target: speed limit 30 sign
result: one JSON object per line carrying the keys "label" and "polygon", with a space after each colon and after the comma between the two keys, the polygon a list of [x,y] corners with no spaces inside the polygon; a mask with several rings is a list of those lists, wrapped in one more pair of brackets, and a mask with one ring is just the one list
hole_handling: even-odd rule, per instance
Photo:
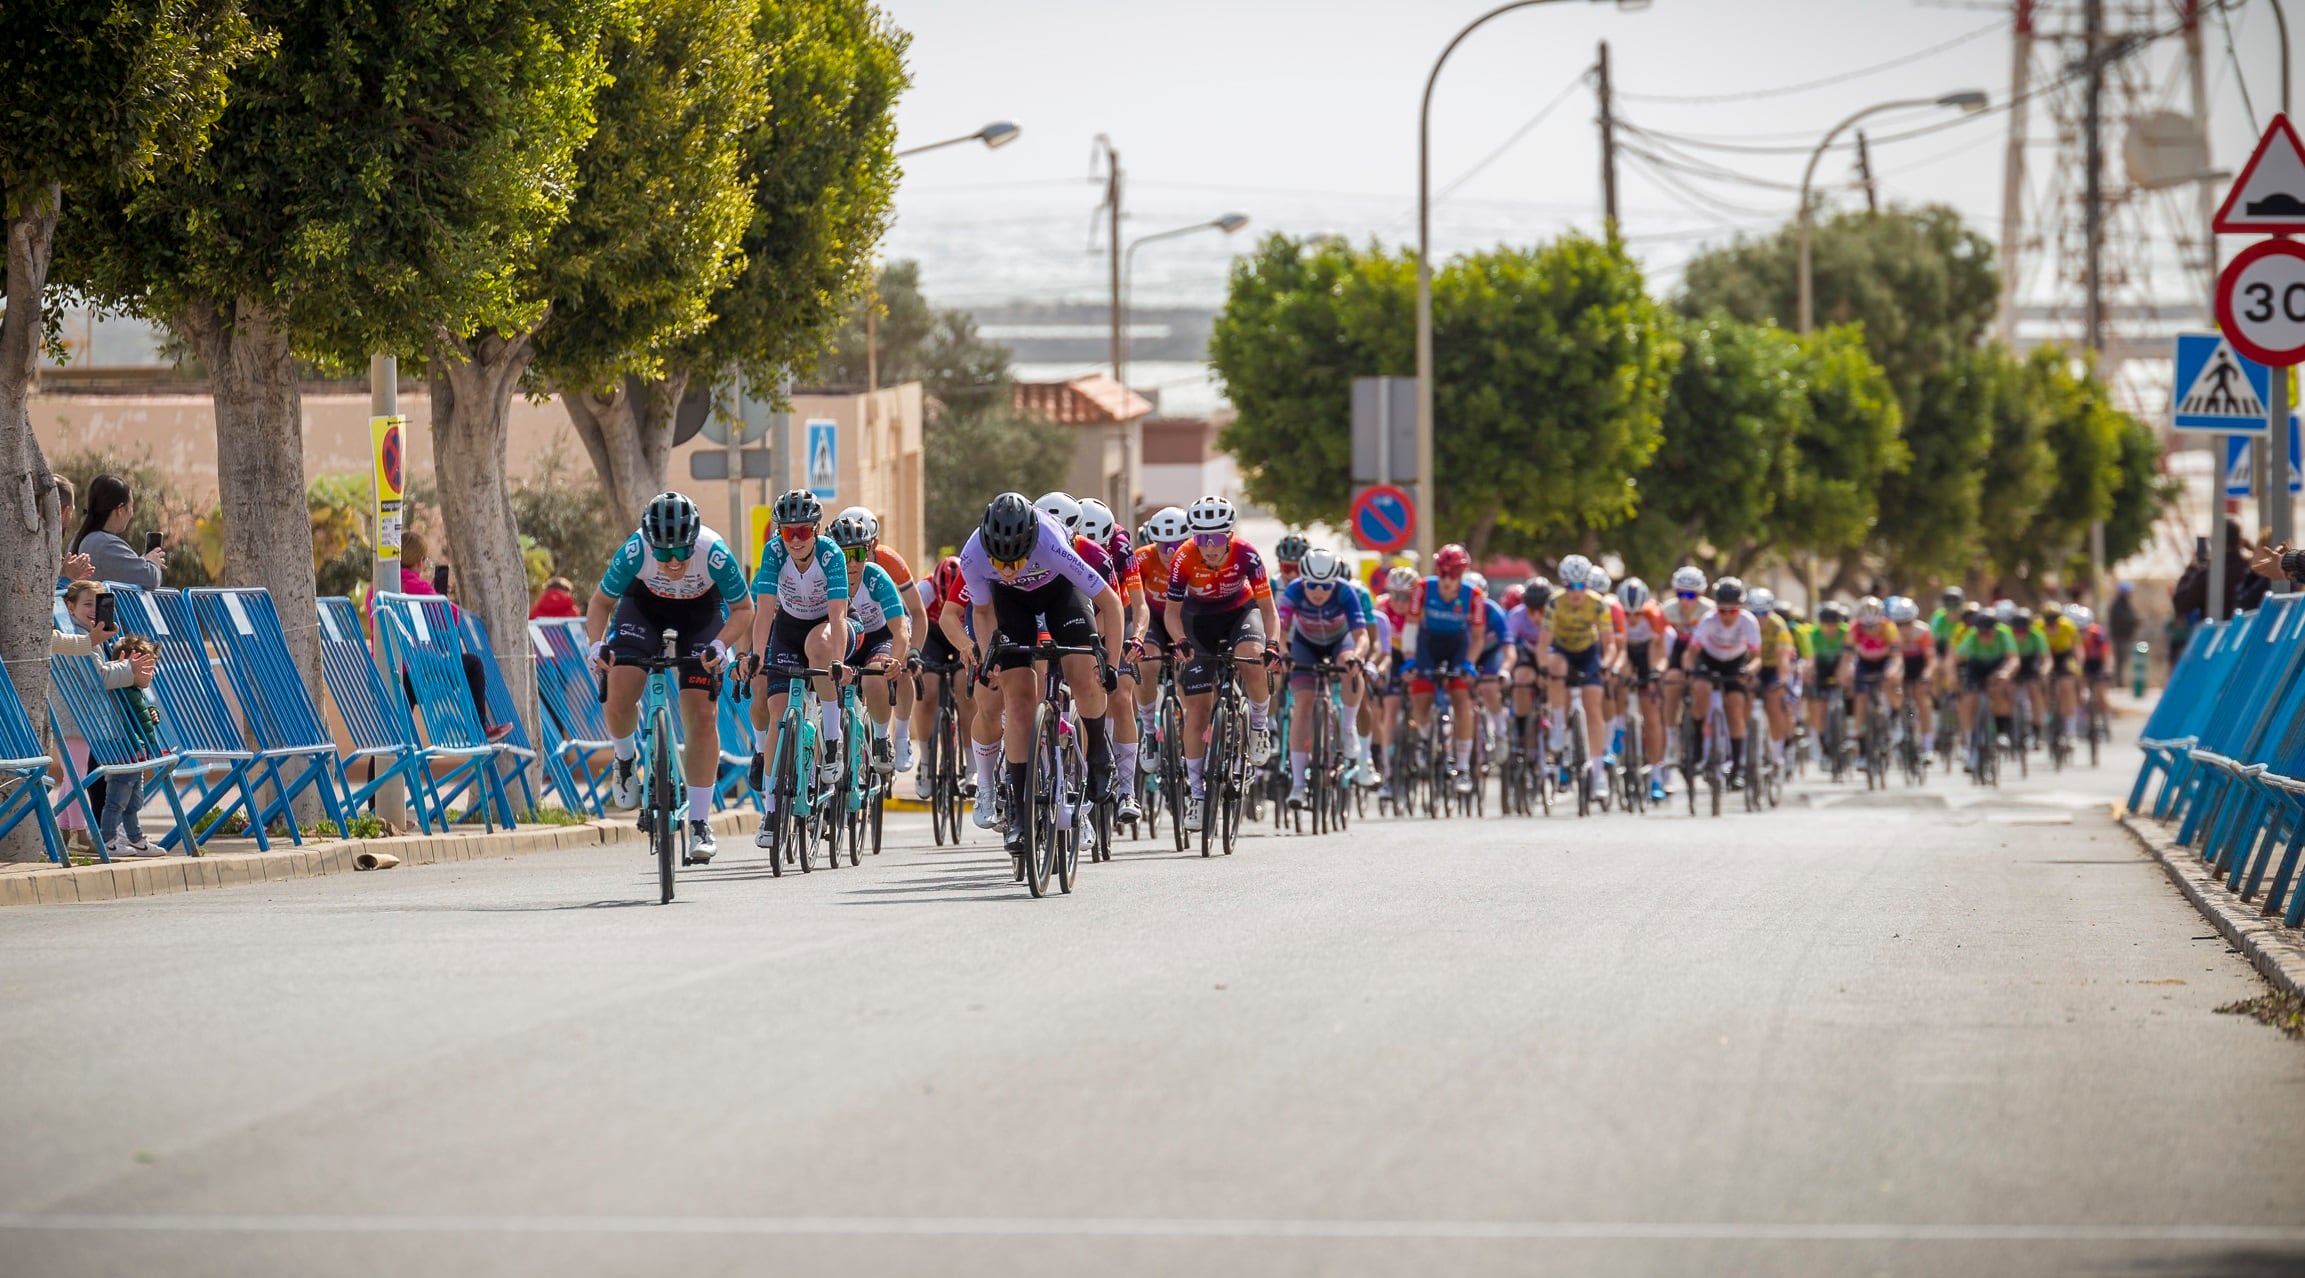
{"label": "speed limit 30 sign", "polygon": [[2223,332],[2241,354],[2268,366],[2290,366],[2305,362],[2305,246],[2286,239],[2267,239],[2240,252],[2220,274],[2215,310]]}

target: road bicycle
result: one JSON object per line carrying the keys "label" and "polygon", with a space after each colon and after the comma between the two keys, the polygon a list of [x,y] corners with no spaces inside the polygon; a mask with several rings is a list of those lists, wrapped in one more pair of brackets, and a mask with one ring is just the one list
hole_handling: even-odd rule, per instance
{"label": "road bicycle", "polygon": [[1163,662],[1156,702],[1155,731],[1159,766],[1146,783],[1152,788],[1139,800],[1149,815],[1157,806],[1166,810],[1176,852],[1188,852],[1192,836],[1186,827],[1186,808],[1189,797],[1184,755],[1185,717],[1176,675],[1183,649],[1171,648],[1169,659]]}
{"label": "road bicycle", "polygon": [[[1580,692],[1584,682],[1572,673],[1564,678],[1567,707],[1563,725],[1562,751],[1569,784],[1576,794],[1578,817],[1588,815],[1597,798],[1590,776],[1586,709]],[[1598,798],[1605,804],[1605,793]]]}
{"label": "road bicycle", "polygon": [[1896,752],[1904,779],[1909,786],[1925,786],[1930,757],[1919,723],[1918,698],[1927,694],[1921,689],[1908,686],[1899,713],[1902,729]]}
{"label": "road bicycle", "polygon": [[967,768],[968,737],[958,712],[958,703],[953,691],[953,679],[963,676],[964,668],[959,661],[944,663],[922,663],[922,674],[940,676],[931,729],[918,765],[927,771],[933,837],[938,846],[961,841],[962,793],[961,779]]}
{"label": "road bicycle", "polygon": [[1971,765],[1969,769],[1973,784],[1997,788],[1999,779],[2000,753],[1996,742],[1995,717],[1989,695],[1984,691],[1966,694],[1973,698],[1973,722],[1967,745]]}
{"label": "road bicycle", "polygon": [[1650,695],[1655,682],[1651,672],[1643,671],[1637,674],[1619,676],[1625,699],[1622,742],[1617,753],[1619,764],[1616,774],[1619,801],[1624,811],[1633,814],[1643,813],[1649,805],[1647,750],[1644,700]]}
{"label": "road bicycle", "polygon": [[1293,829],[1303,833],[1303,818],[1309,808],[1315,835],[1344,830],[1348,822],[1350,793],[1354,786],[1350,753],[1345,747],[1343,734],[1349,729],[1343,698],[1342,678],[1348,667],[1321,661],[1308,668],[1313,680],[1304,710],[1311,719],[1305,799],[1303,806],[1290,804]]}
{"label": "road bicycle", "polygon": [[789,663],[762,667],[763,678],[787,682],[786,703],[761,789],[769,810],[764,818],[770,837],[769,850],[772,876],[781,877],[785,865],[794,863],[803,874],[812,871],[814,843],[831,835],[824,829],[824,806],[817,782],[820,710],[814,683],[820,679],[839,679],[839,665],[824,670]]}
{"label": "road bicycle", "polygon": [[1071,719],[1072,702],[1061,661],[1069,656],[1097,656],[1098,648],[1042,642],[1029,646],[1003,642],[1000,651],[1027,654],[1037,665],[1043,684],[1042,697],[1034,710],[1032,737],[1026,762],[1025,793],[1009,795],[1008,810],[1010,823],[1024,822],[1025,848],[1017,857],[1017,874],[1034,898],[1046,896],[1052,873],[1064,894],[1075,890],[1081,839],[1079,816],[1088,775],[1079,731]]}
{"label": "road bicycle", "polygon": [[1248,760],[1248,709],[1236,668],[1240,660],[1232,651],[1198,652],[1195,658],[1210,663],[1215,673],[1215,700],[1211,709],[1203,774],[1203,819],[1199,840],[1201,855],[1208,858],[1220,846],[1225,855],[1233,855],[1244,812],[1252,801],[1252,789],[1257,780],[1256,767]]}
{"label": "road bicycle", "polygon": [[2104,683],[2101,677],[2091,682],[2087,690],[2085,719],[2090,767],[2100,766],[2101,748],[2111,742],[2110,720],[2104,697]]}
{"label": "road bicycle", "polygon": [[889,779],[872,760],[873,725],[863,711],[856,682],[870,673],[851,666],[839,689],[844,754],[841,775],[834,784],[827,810],[828,862],[837,866],[842,844],[846,843],[850,867],[858,866],[865,841],[869,836],[873,855],[880,852],[882,819]]}
{"label": "road bicycle", "polygon": [[[690,865],[689,840],[685,820],[685,782],[678,763],[681,747],[674,708],[679,704],[675,671],[702,668],[700,659],[677,654],[678,632],[669,628],[661,632],[662,652],[637,662],[624,662],[647,671],[637,742],[637,759],[642,795],[637,821],[657,862],[661,904],[671,902],[675,894],[675,857],[681,867]],[[606,704],[608,670],[616,663],[611,654],[601,665],[598,688],[599,701]]]}
{"label": "road bicycle", "polygon": [[1859,693],[1863,708],[1859,740],[1860,757],[1868,790],[1887,788],[1889,781],[1890,751],[1890,723],[1884,684],[1879,681],[1865,681],[1860,677]]}

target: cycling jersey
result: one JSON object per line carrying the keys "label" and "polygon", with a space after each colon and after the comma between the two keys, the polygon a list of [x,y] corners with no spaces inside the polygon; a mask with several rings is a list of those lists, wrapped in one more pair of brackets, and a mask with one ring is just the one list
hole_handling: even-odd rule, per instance
{"label": "cycling jersey", "polygon": [[1934,649],[1934,639],[1931,631],[1922,626],[1900,627],[1902,637],[1899,646],[1900,653],[1910,660],[1926,658]]}
{"label": "cycling jersey", "polygon": [[994,587],[1017,591],[1034,591],[1060,578],[1071,583],[1086,597],[1093,598],[1108,589],[1105,579],[1072,548],[1072,539],[1048,514],[1040,513],[1038,542],[1027,556],[1023,567],[1012,580],[1001,580],[994,570],[992,558],[982,545],[982,531],[972,533],[959,556],[963,578],[970,597],[979,602],[991,601]]}
{"label": "cycling jersey", "polygon": [[2004,624],[1994,623],[1981,628],[1967,630],[1955,641],[1954,652],[1958,659],[1971,662],[1998,662],[2018,652],[2019,645],[2010,627]]}
{"label": "cycling jersey", "polygon": [[914,579],[909,566],[902,556],[885,545],[876,543],[870,561],[881,568],[900,591],[911,585]]}
{"label": "cycling jersey", "polygon": [[650,548],[638,531],[628,537],[611,561],[598,587],[607,597],[622,598],[636,586],[659,599],[694,599],[716,590],[726,602],[734,603],[748,598],[741,567],[725,542],[709,528],[701,528],[689,559],[683,562],[681,575],[673,576],[665,563],[656,560]]}
{"label": "cycling jersey", "polygon": [[1932,614],[1928,623],[1929,632],[1938,642],[1949,644],[1958,637],[1956,632],[1961,629],[1960,615],[1940,606]]}
{"label": "cycling jersey", "polygon": [[2056,655],[2062,655],[2072,649],[2079,640],[2079,629],[2070,618],[2060,615],[2056,620],[2037,628],[2037,632],[2042,632],[2049,652]]}
{"label": "cycling jersey", "polygon": [[1461,636],[1470,632],[1477,616],[1485,623],[1485,592],[1467,585],[1459,578],[1453,598],[1443,595],[1439,576],[1425,578],[1422,587],[1412,593],[1409,620],[1419,626],[1420,635],[1439,637]]}
{"label": "cycling jersey", "polygon": [[1732,615],[1725,615],[1717,610],[1708,614],[1696,624],[1688,639],[1706,655],[1717,661],[1730,661],[1760,650],[1762,639],[1759,626],[1749,611],[1740,609]]}
{"label": "cycling jersey", "polygon": [[1272,597],[1272,589],[1260,554],[1244,540],[1231,538],[1217,562],[1211,563],[1204,555],[1197,540],[1185,542],[1170,565],[1166,598],[1170,604],[1181,604],[1186,615],[1236,611]]}
{"label": "cycling jersey", "polygon": [[2110,644],[2103,626],[2093,623],[2082,632],[2082,645],[2085,661],[2102,664],[2110,655]]}
{"label": "cycling jersey", "polygon": [[1498,651],[1505,639],[1506,616],[1500,604],[1493,598],[1484,600],[1484,615],[1483,643],[1480,655],[1486,657]]}
{"label": "cycling jersey", "polygon": [[1846,621],[1830,626],[1819,624],[1815,626],[1811,635],[1811,643],[1814,659],[1822,666],[1829,666],[1837,663],[1843,649],[1849,645],[1852,637],[1852,629]]}
{"label": "cycling jersey", "polygon": [[1370,621],[1358,593],[1348,586],[1332,587],[1327,600],[1316,603],[1311,600],[1305,582],[1300,578],[1281,591],[1276,602],[1282,635],[1325,647],[1340,643],[1354,631],[1365,629]]}
{"label": "cycling jersey", "polygon": [[1113,588],[1122,589],[1127,580],[1126,576],[1102,545],[1084,536],[1075,535],[1073,539],[1073,549],[1087,563]]}
{"label": "cycling jersey", "polygon": [[1526,604],[1514,606],[1507,615],[1507,634],[1516,645],[1534,650],[1542,647],[1543,633],[1543,619],[1541,613],[1531,614]]}
{"label": "cycling jersey", "polygon": [[1647,644],[1660,637],[1669,626],[1659,605],[1652,600],[1638,609],[1626,610],[1623,634],[1630,644]]}
{"label": "cycling jersey", "polygon": [[1711,614],[1716,609],[1711,601],[1701,596],[1695,599],[1685,600],[1676,596],[1659,604],[1659,611],[1668,626],[1684,641],[1702,618]]}
{"label": "cycling jersey", "polygon": [[967,608],[969,603],[957,556],[948,556],[938,564],[932,579],[924,579],[920,584],[924,609],[932,626],[941,621],[944,610],[949,607]]}
{"label": "cycling jersey", "polygon": [[1901,638],[1895,623],[1883,621],[1871,626],[1861,622],[1852,628],[1848,636],[1848,646],[1855,650],[1860,660],[1871,662],[1884,660],[1897,649]]}
{"label": "cycling jersey", "polygon": [[1399,602],[1392,594],[1388,593],[1377,600],[1377,616],[1391,628],[1391,650],[1398,654],[1404,650],[1403,643],[1407,627],[1413,619],[1413,604]]}
{"label": "cycling jersey", "polygon": [[1580,653],[1592,648],[1600,641],[1602,628],[1610,623],[1608,605],[1589,591],[1570,590],[1556,593],[1544,609],[1544,624],[1551,633],[1552,645],[1565,653]]}
{"label": "cycling jersey", "polygon": [[826,618],[831,600],[849,599],[849,575],[844,555],[830,538],[821,535],[817,537],[813,554],[804,561],[795,561],[783,537],[772,537],[765,548],[751,587],[753,595],[774,598],[780,611],[791,617],[810,620]]}
{"label": "cycling jersey", "polygon": [[1373,633],[1372,650],[1380,654],[1390,648],[1393,642],[1394,632],[1392,622],[1378,609],[1377,602],[1368,588],[1357,580],[1350,583],[1360,600],[1363,612]]}
{"label": "cycling jersey", "polygon": [[2015,635],[2017,651],[2021,658],[2031,659],[2047,656],[2049,649],[2046,638],[2038,628],[2030,627]]}
{"label": "cycling jersey", "polygon": [[875,561],[862,564],[862,582],[851,603],[849,614],[853,628],[861,633],[869,633],[887,627],[891,619],[905,615],[902,597],[890,574]]}
{"label": "cycling jersey", "polygon": [[1796,645],[1796,637],[1790,625],[1781,617],[1772,612],[1759,626],[1760,639],[1759,652],[1762,663],[1765,667],[1775,667]]}

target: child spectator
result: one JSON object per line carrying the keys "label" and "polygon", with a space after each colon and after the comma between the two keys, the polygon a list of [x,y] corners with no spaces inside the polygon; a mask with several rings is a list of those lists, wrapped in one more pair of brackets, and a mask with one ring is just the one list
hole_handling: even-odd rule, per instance
{"label": "child spectator", "polygon": [[[138,747],[138,758],[155,758],[162,752],[156,734],[160,714],[150,691],[158,650],[149,639],[128,633],[113,641],[110,655],[130,663],[134,672],[131,684],[110,692],[122,709],[122,717]],[[145,839],[140,820],[146,772],[122,772],[109,777],[97,835],[111,857],[160,855],[157,849]]]}

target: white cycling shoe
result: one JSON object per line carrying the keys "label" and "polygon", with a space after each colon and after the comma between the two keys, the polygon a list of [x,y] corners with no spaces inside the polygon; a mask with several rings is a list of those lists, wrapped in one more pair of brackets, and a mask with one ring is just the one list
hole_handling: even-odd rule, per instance
{"label": "white cycling shoe", "polygon": [[641,797],[641,782],[637,773],[636,760],[618,760],[614,766],[610,800],[610,806],[625,809],[638,808]]}

